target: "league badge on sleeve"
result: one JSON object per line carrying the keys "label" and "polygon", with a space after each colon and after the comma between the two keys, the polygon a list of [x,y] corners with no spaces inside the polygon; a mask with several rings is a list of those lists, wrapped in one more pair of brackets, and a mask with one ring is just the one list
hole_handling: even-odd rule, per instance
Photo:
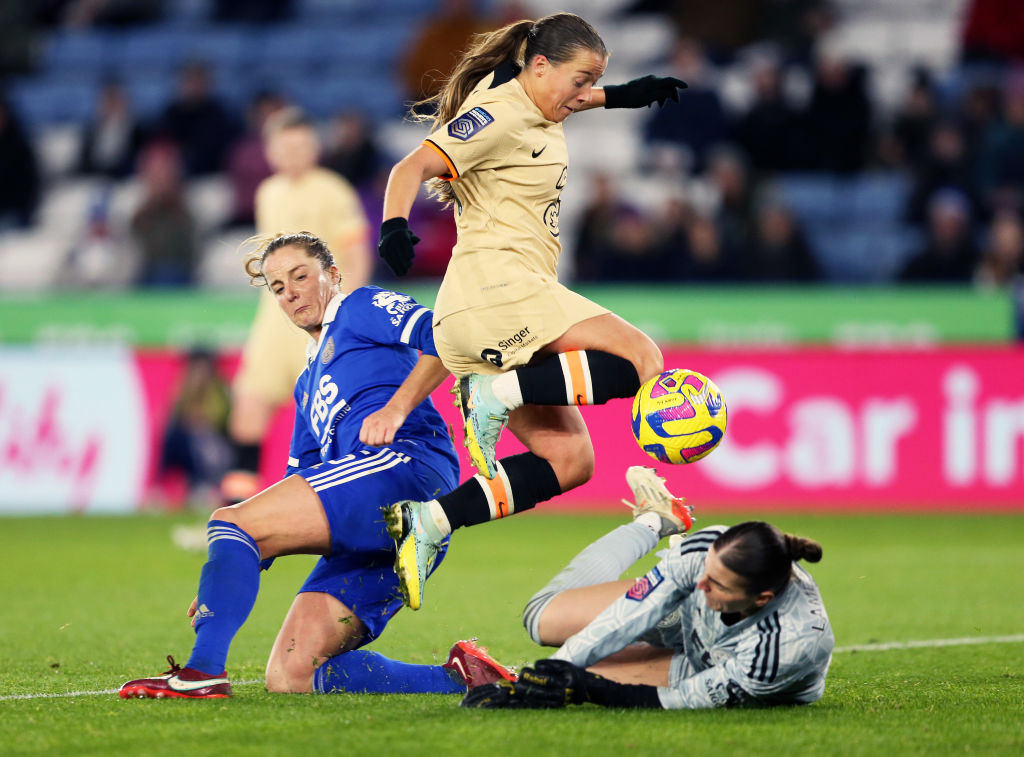
{"label": "league badge on sleeve", "polygon": [[649,573],[642,577],[637,579],[633,586],[626,593],[625,598],[636,601],[641,601],[653,591],[665,579],[656,566]]}
{"label": "league badge on sleeve", "polygon": [[475,107],[451,121],[448,126],[448,135],[464,142],[494,121],[494,117],[481,107]]}

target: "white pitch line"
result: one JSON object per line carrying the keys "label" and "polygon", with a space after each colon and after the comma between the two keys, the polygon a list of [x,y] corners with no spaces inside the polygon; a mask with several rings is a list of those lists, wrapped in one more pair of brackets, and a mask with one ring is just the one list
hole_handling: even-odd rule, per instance
{"label": "white pitch line", "polygon": [[[930,648],[954,646],[989,644],[1024,643],[1024,634],[982,637],[970,637],[947,639],[917,640],[901,642],[890,642],[836,647],[833,653],[884,651],[920,648]],[[51,693],[0,695],[0,701],[45,699],[116,694],[119,689],[103,689],[105,690]],[[263,683],[263,680],[250,680],[232,683],[236,686]]]}
{"label": "white pitch line", "polygon": [[[0,701],[44,699],[59,698],[70,698],[84,696],[95,696],[102,695],[117,694],[120,689],[103,689],[105,690],[82,691],[54,693],[38,693],[7,695],[0,695]],[[233,682],[232,686],[249,685],[263,683],[263,680],[246,680],[248,681]]]}
{"label": "white pitch line", "polygon": [[918,648],[927,648],[996,643],[1017,643],[1024,642],[1024,634],[983,637],[971,637],[947,639],[940,639],[853,645],[835,648],[834,652],[885,651]]}

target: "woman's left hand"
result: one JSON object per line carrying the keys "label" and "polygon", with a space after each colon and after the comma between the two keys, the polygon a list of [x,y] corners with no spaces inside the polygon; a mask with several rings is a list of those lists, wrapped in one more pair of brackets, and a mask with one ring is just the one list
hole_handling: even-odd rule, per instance
{"label": "woman's left hand", "polygon": [[372,413],[364,419],[360,432],[359,438],[361,443],[372,446],[383,446],[391,443],[394,439],[395,434],[404,422],[406,417],[405,413],[386,404],[384,407]]}
{"label": "woman's left hand", "polygon": [[656,102],[661,107],[669,100],[679,102],[679,91],[688,88],[686,82],[673,77],[659,77],[648,75],[619,85],[605,85],[604,90],[605,102],[604,107],[608,109],[619,108],[635,108],[648,107]]}

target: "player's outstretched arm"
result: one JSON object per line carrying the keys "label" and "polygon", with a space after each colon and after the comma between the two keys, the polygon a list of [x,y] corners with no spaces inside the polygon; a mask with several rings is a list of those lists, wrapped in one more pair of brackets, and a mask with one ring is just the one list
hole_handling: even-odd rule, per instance
{"label": "player's outstretched arm", "polygon": [[602,88],[593,88],[591,101],[585,106],[585,110],[601,107],[608,108],[636,108],[647,107],[655,103],[662,107],[667,100],[678,102],[680,91],[688,87],[685,81],[672,77],[659,77],[649,75],[618,85],[607,85]]}
{"label": "player's outstretched arm", "polygon": [[417,363],[404,381],[396,390],[385,406],[365,418],[360,431],[360,442],[372,446],[382,446],[390,443],[410,412],[436,389],[449,374],[439,358],[422,353]]}

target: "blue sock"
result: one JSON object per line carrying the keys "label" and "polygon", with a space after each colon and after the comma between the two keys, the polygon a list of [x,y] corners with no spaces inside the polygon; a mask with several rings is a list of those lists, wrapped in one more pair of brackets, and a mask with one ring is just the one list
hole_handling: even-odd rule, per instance
{"label": "blue sock", "polygon": [[465,693],[465,685],[457,681],[448,670],[439,665],[426,665],[405,663],[389,659],[375,652],[364,650],[353,650],[336,656],[328,660],[314,671],[313,686],[314,693],[348,692],[353,693]]}
{"label": "blue sock", "polygon": [[224,670],[229,647],[234,636],[246,620],[255,602],[259,586],[259,549],[250,535],[231,522],[211,520],[208,525],[208,560],[202,568],[198,592],[196,632],[196,639],[191,656],[185,667],[193,668],[211,675],[220,675]]}

